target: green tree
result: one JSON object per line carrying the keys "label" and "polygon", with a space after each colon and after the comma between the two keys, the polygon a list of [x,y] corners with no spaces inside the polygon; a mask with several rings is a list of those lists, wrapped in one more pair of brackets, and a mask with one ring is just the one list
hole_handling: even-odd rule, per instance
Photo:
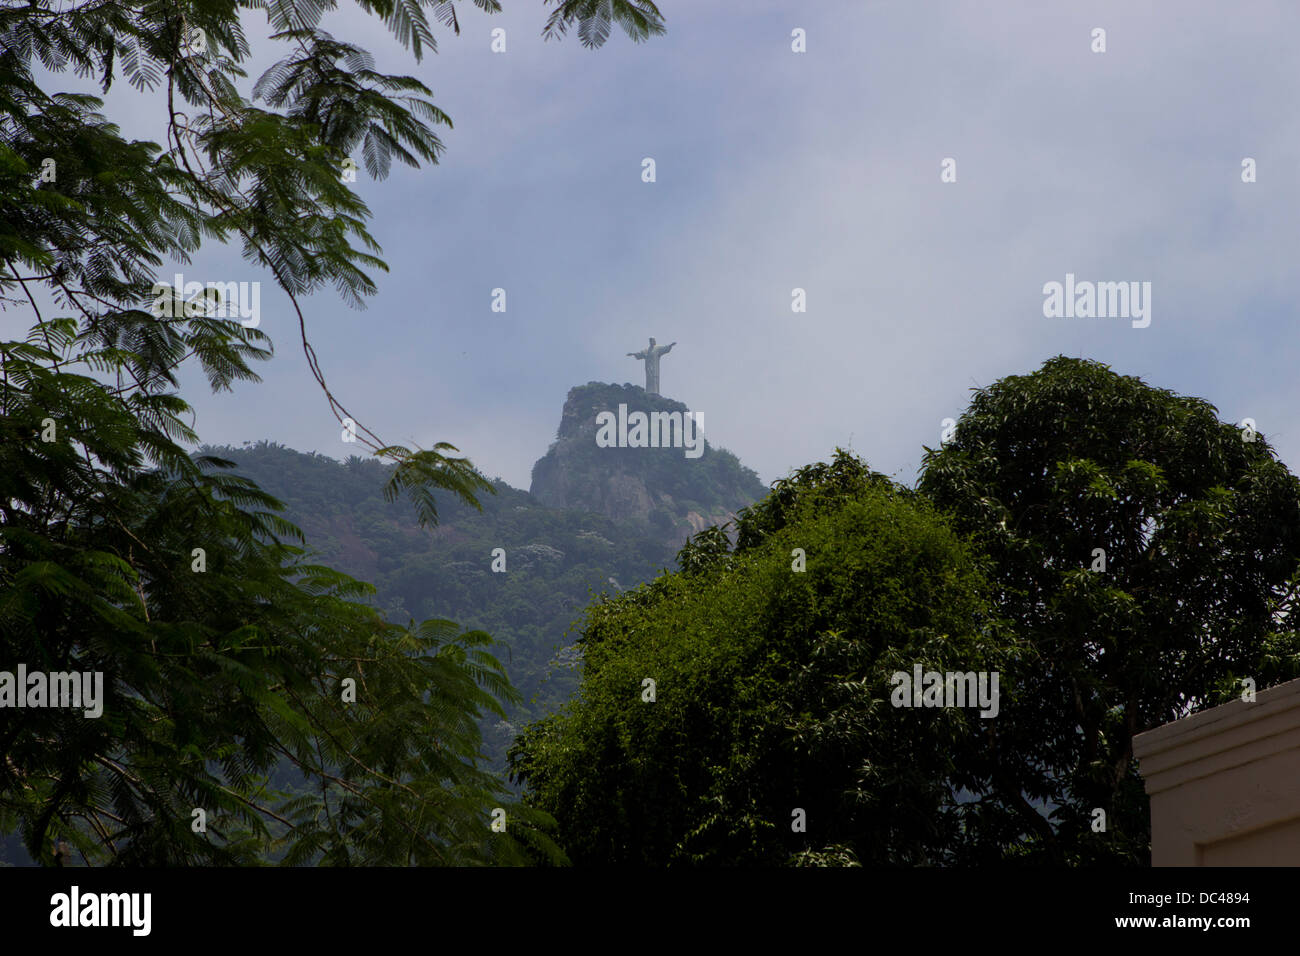
{"label": "green tree", "polygon": [[[167,261],[189,263],[204,241],[238,241],[250,268],[268,276],[294,309],[309,365],[337,419],[355,418],[329,390],[307,336],[303,297],[330,284],[354,306],[376,288],[367,270],[386,268],[365,225],[369,212],[339,172],[356,151],[373,177],[384,177],[392,160],[435,163],[442,146],[432,127],[451,125],[417,79],[377,73],[367,51],[335,39],[318,26],[328,0],[184,0],[161,4],[86,3],[55,10],[38,3],[0,8],[0,294],[7,308],[31,310],[27,339],[0,343],[0,644],[4,665],[105,674],[104,714],[95,720],[59,709],[0,709],[0,832],[19,830],[31,855],[49,862],[54,838],[67,839],[90,863],[247,862],[272,854],[292,863],[457,863],[523,860],[525,851],[560,860],[528,808],[512,808],[506,835],[486,829],[501,788],[478,769],[478,715],[515,697],[482,636],[436,620],[400,628],[355,601],[367,587],[328,569],[305,564],[274,501],[209,455],[193,461],[178,442],[196,442],[175,377],[185,361],[197,361],[215,391],[257,378],[250,363],[270,356],[267,337],[225,314],[222,295],[155,287],[155,272]],[[438,519],[435,489],[469,502],[490,485],[448,443],[417,451],[387,444],[358,422],[358,440],[393,465],[385,493],[411,496],[424,523]],[[165,95],[165,145],[125,140],[94,96],[46,89],[65,70]],[[576,25],[583,44],[599,47],[616,22],[636,41],[663,31],[658,10],[646,0],[563,0],[550,15],[548,36]],[[458,33],[457,7],[449,0],[357,0],[418,57],[435,44],[425,11]],[[241,88],[250,51],[239,15],[261,9],[286,54],[245,93]],[[286,763],[301,773],[291,786],[270,787],[269,774]],[[191,829],[195,807],[210,814],[205,835]],[[357,681],[355,703],[343,697],[347,679]]]}
{"label": "green tree", "polygon": [[[929,864],[949,861],[964,837],[961,790],[971,782],[962,769],[987,742],[993,722],[966,708],[917,709],[892,706],[892,675],[899,670],[998,671],[1016,655],[986,608],[986,584],[976,560],[930,505],[841,451],[831,463],[805,467],[740,516],[735,547],[719,528],[696,535],[679,556],[680,570],[589,609],[581,640],[585,661],[581,694],[565,711],[528,726],[510,753],[510,766],[535,806],[558,819],[560,841],[577,864]],[[806,814],[806,832],[796,831],[796,809]],[[803,549],[807,570],[797,570],[796,548]]]}
{"label": "green tree", "polygon": [[[1300,565],[1300,483],[1277,458],[1261,433],[1220,422],[1214,406],[1116,374],[1098,362],[1057,356],[1032,375],[1007,377],[976,394],[949,443],[926,452],[919,489],[972,533],[989,556],[1000,608],[1034,652],[1014,676],[1017,701],[998,718],[996,745],[985,754],[970,820],[973,860],[1012,858],[1057,863],[1140,863],[1149,860],[1148,804],[1132,753],[1133,735],[1242,693],[1241,678],[1252,678],[1260,688],[1300,675],[1300,642],[1292,615]],[[1093,832],[1094,809],[1106,811],[1106,832]]]}

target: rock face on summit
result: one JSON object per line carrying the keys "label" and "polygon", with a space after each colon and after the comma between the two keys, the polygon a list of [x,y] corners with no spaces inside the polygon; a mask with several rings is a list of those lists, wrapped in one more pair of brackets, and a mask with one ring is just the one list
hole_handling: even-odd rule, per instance
{"label": "rock face on summit", "polygon": [[[607,444],[612,433],[628,438],[627,421],[636,426],[635,412],[685,415],[690,409],[682,403],[634,386],[592,383],[569,390],[555,442],[533,468],[530,493],[544,505],[587,511],[644,525],[654,537],[678,546],[691,534],[732,519],[736,511],[765,496],[768,490],[753,471],[743,466],[732,453],[705,443],[703,453],[691,458],[681,445],[655,441],[661,447],[635,447],[637,440],[618,442],[626,447],[602,447],[598,442],[598,416],[607,412],[618,424],[605,426],[603,442]],[[659,423],[669,419],[660,414]]]}

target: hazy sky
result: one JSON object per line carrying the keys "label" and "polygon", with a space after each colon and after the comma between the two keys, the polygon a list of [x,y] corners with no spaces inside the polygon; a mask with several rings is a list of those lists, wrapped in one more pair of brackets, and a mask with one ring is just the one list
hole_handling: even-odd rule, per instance
{"label": "hazy sky", "polygon": [[[910,484],[925,444],[938,444],[942,418],[960,415],[972,387],[1033,370],[1057,353],[1094,358],[1153,384],[1211,400],[1225,421],[1252,417],[1294,470],[1300,470],[1294,281],[1300,161],[1295,105],[1300,101],[1300,6],[1292,2],[941,3],[916,0],[797,5],[757,0],[735,3],[662,0],[668,34],[637,46],[618,33],[599,51],[539,37],[548,8],[538,0],[503,0],[504,14],[489,16],[463,2],[459,38],[439,27],[439,51],[418,64],[387,38],[382,25],[349,8],[325,26],[377,53],[382,69],[420,76],[454,121],[441,164],[359,184],[390,269],[365,311],[352,311],[328,291],[311,299],[310,334],[333,391],[370,427],[392,443],[454,442],[486,473],[527,489],[531,466],[553,439],[568,388],[591,381],[643,383],[640,363],[626,356],[652,337],[678,345],[662,362],[662,392],[703,413],[706,433],[769,481],[845,446]],[[351,453],[304,363],[291,310],[265,281],[261,328],[274,338],[277,356],[259,369],[265,382],[213,397],[194,373],[184,380],[205,442],[234,444],[264,438],[342,458]],[[1151,282],[1151,325],[1142,329],[1121,318],[1045,318],[1043,285],[1069,273],[1081,280]],[[264,279],[230,254],[185,269],[187,278]],[[507,53],[490,52],[492,28],[507,30]],[[1242,158],[1256,159],[1258,182],[1242,183]],[[807,313],[791,312],[792,288],[806,289]],[[507,313],[490,311],[493,288],[507,290]],[[657,182],[641,182],[642,158],[655,158]],[[941,183],[941,161],[955,158],[957,182]],[[792,29],[806,30],[807,53],[791,52]],[[1091,52],[1095,27],[1106,29],[1106,53]]]}

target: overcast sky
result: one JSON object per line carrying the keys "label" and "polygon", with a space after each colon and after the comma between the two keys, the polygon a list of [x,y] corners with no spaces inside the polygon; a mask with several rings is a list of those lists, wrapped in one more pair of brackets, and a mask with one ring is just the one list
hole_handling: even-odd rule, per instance
{"label": "overcast sky", "polygon": [[[420,76],[454,121],[441,164],[416,171],[398,165],[384,182],[358,180],[391,273],[376,275],[381,291],[358,313],[326,291],[311,299],[310,334],[332,390],[371,428],[393,443],[453,442],[486,473],[527,489],[532,465],[553,439],[568,388],[591,381],[643,383],[641,364],[626,356],[652,337],[678,345],[662,362],[661,391],[702,413],[709,441],[731,449],[767,483],[844,445],[902,481],[914,481],[923,445],[937,445],[942,421],[964,410],[973,387],[1034,370],[1056,353],[1094,358],[1153,384],[1210,400],[1227,422],[1252,417],[1294,470],[1300,470],[1296,352],[1296,268],[1300,6],[1292,2],[941,3],[924,0],[822,4],[661,0],[668,34],[637,46],[618,33],[597,52],[539,36],[548,9],[538,0],[503,0],[505,13],[489,16],[463,2],[459,38],[439,28],[439,51],[418,64],[359,10],[340,11],[326,28],[379,54],[381,69]],[[264,438],[342,458],[351,453],[305,365],[288,302],[264,282],[261,328],[275,340],[276,357],[259,368],[265,382],[213,397],[195,373],[184,380],[205,442],[234,444]],[[1043,285],[1069,273],[1081,280],[1151,282],[1151,325],[1142,329],[1121,318],[1045,318]],[[233,256],[207,256],[186,278],[264,279]],[[490,52],[492,28],[506,29],[507,53]],[[793,288],[806,289],[807,313],[791,312]],[[1256,159],[1258,182],[1242,183],[1243,158]],[[941,161],[955,158],[957,182],[941,183]],[[791,52],[792,29],[806,30],[807,53]],[[655,159],[657,182],[642,183],[642,158]],[[490,311],[495,287],[507,291],[506,313]],[[1096,27],[1106,29],[1106,53],[1092,52]]]}

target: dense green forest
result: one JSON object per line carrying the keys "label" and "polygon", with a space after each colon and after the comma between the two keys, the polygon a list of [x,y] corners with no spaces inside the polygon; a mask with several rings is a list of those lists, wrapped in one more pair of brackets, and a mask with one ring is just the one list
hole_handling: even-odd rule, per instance
{"label": "dense green forest", "polygon": [[[372,273],[388,269],[367,226],[371,212],[341,171],[359,155],[371,180],[384,180],[393,163],[436,163],[450,119],[418,78],[379,72],[370,53],[321,28],[327,4],[184,1],[159,5],[6,6],[0,10],[0,296],[25,325],[0,344],[0,633],[5,693],[14,694],[13,673],[32,665],[31,708],[6,701],[0,721],[0,831],[41,864],[189,865],[279,862],[342,865],[482,865],[565,859],[546,832],[554,822],[514,800],[482,764],[482,721],[521,701],[484,633],[437,617],[398,623],[367,602],[372,586],[306,557],[299,533],[267,495],[220,457],[185,452],[200,443],[179,381],[182,365],[200,371],[214,393],[259,379],[253,366],[272,357],[271,340],[231,291],[266,284],[282,316],[295,324],[321,403],[388,468],[381,494],[408,502],[425,528],[454,500],[474,505],[491,485],[449,442],[413,449],[388,442],[329,388],[309,339],[308,298],[327,288],[355,307],[378,290]],[[664,32],[662,17],[649,0],[563,0],[550,10],[542,33],[601,47],[615,26],[636,42]],[[357,0],[355,12],[375,18],[416,59],[437,48],[424,5]],[[171,265],[194,263],[206,245],[240,250],[240,282],[170,286]],[[98,685],[94,716],[44,701],[48,673]],[[126,94],[124,112],[164,142],[128,139],[81,80]],[[259,52],[279,56],[256,80],[248,76],[250,26],[264,31]],[[457,5],[446,1],[433,14],[445,30],[460,33]]]}
{"label": "dense green forest", "polygon": [[[475,506],[453,499],[440,506],[437,527],[423,528],[409,506],[383,496],[393,468],[373,458],[350,457],[344,462],[262,441],[242,448],[205,447],[199,452],[232,461],[235,469],[284,504],[284,517],[302,529],[315,559],[376,587],[368,601],[394,623],[443,617],[491,635],[507,675],[524,699],[482,725],[488,767],[504,772],[506,750],[523,723],[552,712],[576,692],[580,654],[572,631],[589,605],[646,582],[674,566],[677,548],[693,530],[690,521],[720,523],[763,496],[767,489],[731,452],[711,446],[697,459],[685,458],[678,449],[600,449],[594,442],[594,415],[627,402],[634,408],[681,410],[686,406],[635,387],[592,382],[569,391],[555,441],[534,469],[534,491],[540,474],[563,473],[545,492],[561,484],[570,507],[553,507],[497,478]],[[641,511],[610,501],[607,491],[616,486],[631,488],[654,505]]]}
{"label": "dense green forest", "polygon": [[[482,511],[458,502],[443,507],[436,529],[421,529],[407,505],[385,501],[381,492],[390,470],[377,460],[352,457],[341,463],[327,456],[300,453],[275,444],[259,443],[243,449],[207,448],[203,452],[231,459],[237,470],[286,504],[285,516],[303,529],[307,541],[321,562],[376,586],[370,601],[394,622],[443,617],[491,634],[506,671],[525,699],[503,720],[494,718],[483,727],[490,766],[503,769],[505,749],[521,722],[551,711],[575,692],[578,655],[570,630],[591,602],[646,581],[673,564],[674,551],[631,522],[618,522],[594,513],[552,509],[499,480],[493,483],[494,494],[481,495]],[[492,572],[494,550],[504,549],[504,572]]]}
{"label": "dense green forest", "polygon": [[[586,662],[580,694],[558,713],[528,726],[510,753],[511,770],[528,785],[528,800],[559,821],[558,838],[576,864],[944,864],[1137,865],[1149,863],[1150,813],[1132,743],[1134,735],[1241,694],[1243,677],[1263,688],[1300,676],[1300,635],[1293,612],[1300,585],[1300,484],[1259,433],[1219,421],[1214,406],[1117,374],[1098,362],[1057,357],[1032,374],[1008,377],[976,392],[949,442],[927,452],[918,488],[902,487],[848,454],[801,469],[740,515],[735,537],[704,531],[682,551],[678,571],[589,609],[580,640]],[[894,680],[915,669],[999,676],[998,705],[978,714],[953,703],[923,711],[899,706]]]}

